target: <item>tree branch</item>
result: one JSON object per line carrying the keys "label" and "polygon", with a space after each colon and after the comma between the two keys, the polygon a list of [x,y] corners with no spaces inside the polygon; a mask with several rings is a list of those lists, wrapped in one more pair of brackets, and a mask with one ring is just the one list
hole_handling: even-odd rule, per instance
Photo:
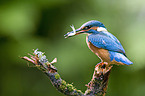
{"label": "tree branch", "polygon": [[95,95],[100,96],[105,96],[107,89],[108,81],[110,73],[112,66],[107,66],[107,63],[100,63],[96,65],[92,79],[88,84],[89,85],[85,85],[88,87],[87,90],[86,90],[84,95],[88,95],[93,96]]}
{"label": "tree branch", "polygon": [[39,51],[38,50],[37,48],[36,51],[35,49],[33,55],[29,54],[30,56],[30,58],[25,56],[20,58],[28,61],[32,63],[39,69],[43,71],[50,79],[52,83],[56,89],[66,95],[84,96],[97,96],[95,95],[100,96],[105,96],[105,95],[107,88],[109,76],[112,66],[107,66],[107,63],[100,63],[96,65],[92,79],[88,84],[89,85],[85,85],[88,87],[86,91],[85,92],[84,94],[81,90],[78,90],[71,84],[66,83],[66,81],[62,79],[58,73],[56,67],[52,64],[57,62],[57,61],[56,57],[52,62],[49,62],[46,58],[46,57],[43,52]]}

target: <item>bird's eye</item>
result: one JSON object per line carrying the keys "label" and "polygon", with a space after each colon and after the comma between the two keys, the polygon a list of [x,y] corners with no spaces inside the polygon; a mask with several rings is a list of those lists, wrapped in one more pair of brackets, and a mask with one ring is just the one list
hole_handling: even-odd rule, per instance
{"label": "bird's eye", "polygon": [[87,26],[82,29],[86,30],[92,28],[90,27],[92,26]]}

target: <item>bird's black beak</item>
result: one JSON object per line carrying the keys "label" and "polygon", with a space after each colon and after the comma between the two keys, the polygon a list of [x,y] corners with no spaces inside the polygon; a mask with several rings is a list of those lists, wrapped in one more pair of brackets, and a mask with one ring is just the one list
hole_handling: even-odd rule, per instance
{"label": "bird's black beak", "polygon": [[67,34],[64,35],[65,37],[66,38],[74,36],[79,34],[84,33],[84,32],[85,31],[80,28],[77,29],[72,31],[67,33]]}
{"label": "bird's black beak", "polygon": [[76,35],[86,32],[80,28],[78,29],[76,29]]}

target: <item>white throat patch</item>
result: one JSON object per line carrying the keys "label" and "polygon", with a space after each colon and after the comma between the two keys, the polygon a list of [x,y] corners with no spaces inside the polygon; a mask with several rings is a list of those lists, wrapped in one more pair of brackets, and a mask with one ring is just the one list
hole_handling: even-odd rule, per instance
{"label": "white throat patch", "polygon": [[106,29],[102,27],[98,27],[97,30],[97,31],[101,32],[99,31],[108,31]]}

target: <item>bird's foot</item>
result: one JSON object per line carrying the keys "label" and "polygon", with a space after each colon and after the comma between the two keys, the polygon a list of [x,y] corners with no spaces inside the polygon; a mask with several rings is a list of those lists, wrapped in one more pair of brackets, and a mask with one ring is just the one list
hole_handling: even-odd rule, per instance
{"label": "bird's foot", "polygon": [[98,63],[95,67],[95,68],[98,67],[99,67],[103,69],[105,68],[107,63],[103,62]]}
{"label": "bird's foot", "polygon": [[104,74],[109,71],[112,67],[113,66],[109,64],[106,62],[102,62],[98,63],[95,67],[95,70],[98,70],[98,73],[103,73]]}

